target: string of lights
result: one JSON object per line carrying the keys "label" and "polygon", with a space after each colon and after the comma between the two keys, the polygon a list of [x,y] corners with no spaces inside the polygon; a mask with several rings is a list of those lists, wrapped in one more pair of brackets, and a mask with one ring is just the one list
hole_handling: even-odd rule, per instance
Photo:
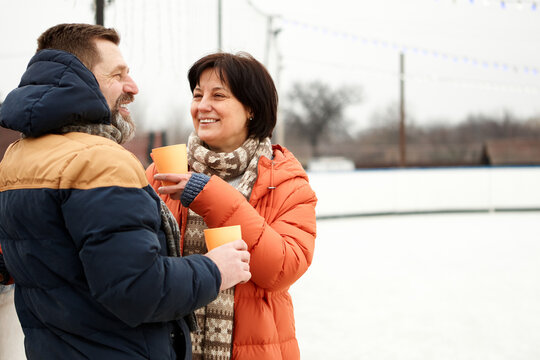
{"label": "string of lights", "polygon": [[[533,0],[503,0],[505,1],[497,0],[446,0],[454,3],[463,2],[468,3],[472,5],[476,5],[477,4],[485,6],[496,6],[503,10],[507,9],[510,7],[515,8],[519,10],[527,9],[527,8],[533,11],[537,11],[539,1]],[[434,0],[439,2],[442,0]]]}
{"label": "string of lights", "polygon": [[397,52],[409,53],[422,56],[429,56],[443,61],[447,61],[458,64],[460,63],[487,70],[494,70],[534,76],[540,75],[540,69],[536,66],[519,64],[515,64],[486,59],[482,59],[466,55],[453,54],[438,50],[409,45],[376,38],[363,36],[347,32],[337,31],[323,26],[310,24],[291,19],[284,18],[280,18],[283,26],[305,31],[309,31],[333,38],[347,40],[359,45],[385,48],[393,50]]}
{"label": "string of lights", "polygon": [[304,64],[309,63],[341,70],[354,73],[359,73],[368,74],[373,76],[398,78],[401,77],[407,82],[426,83],[440,83],[462,88],[472,88],[486,90],[538,95],[540,92],[540,86],[522,84],[500,81],[493,81],[478,79],[469,79],[461,77],[443,76],[432,73],[427,74],[413,73],[408,73],[402,76],[399,72],[386,69],[380,67],[353,65],[347,65],[317,60],[313,58],[293,58],[287,58],[284,65],[287,66],[291,64]]}

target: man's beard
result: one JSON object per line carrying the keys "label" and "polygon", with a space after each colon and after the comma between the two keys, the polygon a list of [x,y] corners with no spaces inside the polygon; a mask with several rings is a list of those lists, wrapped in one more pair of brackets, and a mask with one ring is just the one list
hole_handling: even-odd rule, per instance
{"label": "man's beard", "polygon": [[119,111],[121,104],[127,101],[133,102],[134,96],[130,94],[122,94],[117,100],[114,107],[111,112],[111,124],[119,130],[122,136],[121,140],[118,142],[121,144],[127,142],[133,138],[135,133],[135,124],[132,120],[130,115],[122,116]]}

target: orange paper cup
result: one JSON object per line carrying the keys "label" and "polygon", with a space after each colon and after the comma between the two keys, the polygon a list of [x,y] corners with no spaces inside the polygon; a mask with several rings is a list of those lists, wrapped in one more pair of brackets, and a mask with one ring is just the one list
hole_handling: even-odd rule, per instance
{"label": "orange paper cup", "polygon": [[[184,174],[188,172],[187,159],[187,153],[186,144],[178,144],[155,148],[152,151],[151,156],[159,173],[167,173]],[[174,185],[175,183],[163,181],[163,185]]]}
{"label": "orange paper cup", "polygon": [[208,251],[225,244],[242,238],[241,227],[240,225],[236,225],[230,226],[216,228],[206,229],[204,230],[204,234],[207,247]]}

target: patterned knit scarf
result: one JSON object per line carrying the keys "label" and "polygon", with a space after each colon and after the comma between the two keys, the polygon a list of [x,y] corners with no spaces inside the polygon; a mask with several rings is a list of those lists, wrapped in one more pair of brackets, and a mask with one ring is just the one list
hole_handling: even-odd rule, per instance
{"label": "patterned knit scarf", "polygon": [[67,125],[59,129],[57,133],[62,134],[70,132],[81,132],[104,137],[121,144],[125,143],[133,138],[135,131],[135,125],[131,120],[127,121],[119,114],[111,117],[111,124],[99,124],[77,123]]}
{"label": "patterned knit scarf", "polygon": [[[256,179],[258,162],[261,156],[272,157],[271,143],[269,137],[261,141],[249,137],[242,146],[230,153],[219,153],[209,150],[196,134],[192,132],[188,141],[188,162],[192,171],[209,175],[216,175],[227,181],[248,199]],[[202,331],[198,333],[191,333],[194,360],[227,360],[232,358],[232,339],[234,315],[234,287],[221,292],[216,300],[195,312],[198,324]],[[207,227],[201,217],[189,209],[184,244],[184,255],[195,254],[202,254],[207,252],[203,230]]]}

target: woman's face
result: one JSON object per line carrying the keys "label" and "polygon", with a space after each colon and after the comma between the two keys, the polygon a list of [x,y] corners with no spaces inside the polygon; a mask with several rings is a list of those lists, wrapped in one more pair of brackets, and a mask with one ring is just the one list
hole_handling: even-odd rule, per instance
{"label": "woman's face", "polygon": [[198,85],[193,89],[193,98],[191,106],[191,114],[195,131],[201,140],[205,142],[213,151],[220,152],[231,152],[241,146],[247,138],[248,134],[247,122],[250,115],[249,110],[234,96],[225,83],[221,82],[219,76],[213,68],[204,70],[200,77]]}

